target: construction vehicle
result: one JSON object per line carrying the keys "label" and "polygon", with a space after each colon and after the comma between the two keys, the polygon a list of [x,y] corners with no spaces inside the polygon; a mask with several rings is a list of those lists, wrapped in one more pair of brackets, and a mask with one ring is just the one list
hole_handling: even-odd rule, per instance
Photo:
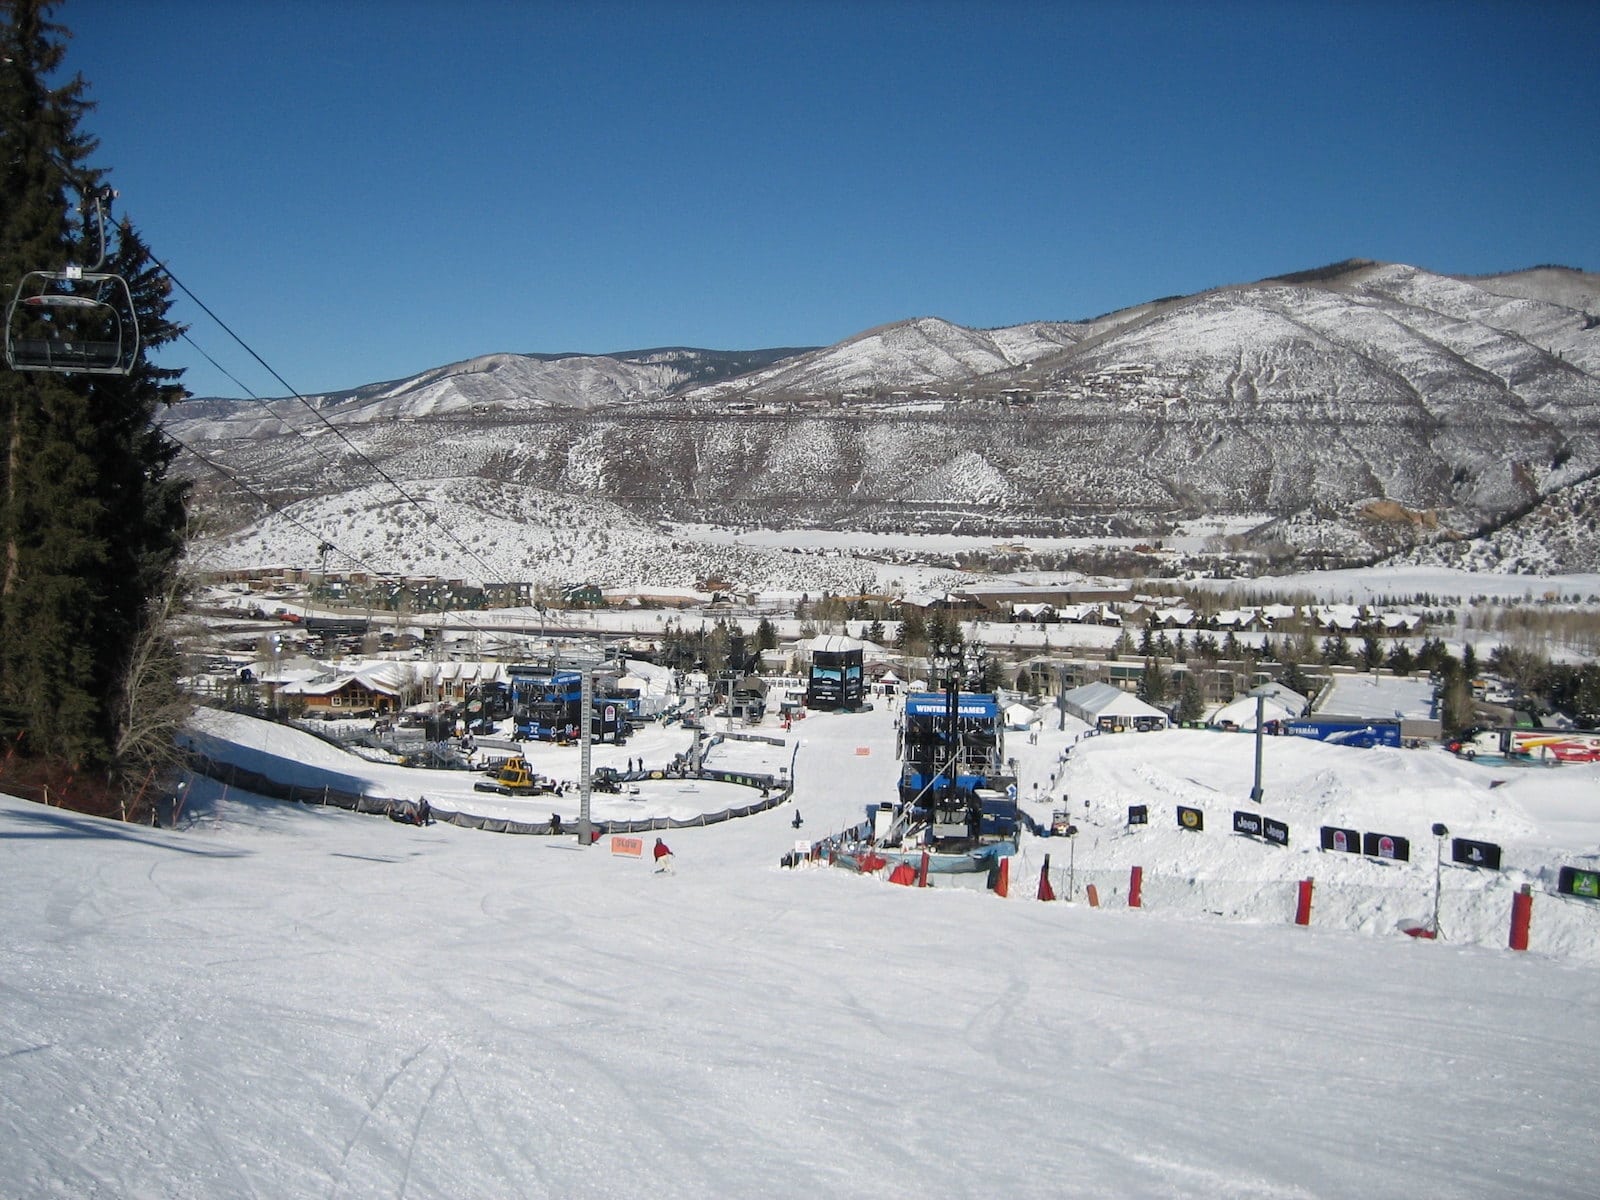
{"label": "construction vehicle", "polygon": [[520,756],[513,756],[499,765],[491,779],[475,783],[475,790],[506,795],[531,795],[554,790],[549,781],[530,770],[526,760]]}

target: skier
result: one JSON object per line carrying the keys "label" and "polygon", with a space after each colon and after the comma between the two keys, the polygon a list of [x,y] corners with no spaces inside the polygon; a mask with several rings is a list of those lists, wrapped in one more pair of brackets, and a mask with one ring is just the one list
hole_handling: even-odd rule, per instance
{"label": "skier", "polygon": [[656,873],[673,873],[673,853],[659,836],[656,840],[653,852]]}
{"label": "skier", "polygon": [[794,829],[800,829],[803,823],[801,815],[798,809],[794,812],[794,816],[791,824]]}

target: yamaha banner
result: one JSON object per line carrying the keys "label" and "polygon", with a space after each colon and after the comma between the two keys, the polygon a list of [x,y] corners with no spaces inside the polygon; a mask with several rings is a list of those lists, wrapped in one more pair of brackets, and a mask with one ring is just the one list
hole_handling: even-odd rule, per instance
{"label": "yamaha banner", "polygon": [[1368,832],[1364,836],[1362,849],[1365,855],[1400,861],[1409,861],[1409,840],[1401,837]]}
{"label": "yamaha banner", "polygon": [[1128,826],[1148,824],[1148,805],[1129,805],[1127,821]]}
{"label": "yamaha banner", "polygon": [[1502,850],[1500,845],[1457,837],[1452,840],[1451,858],[1453,862],[1493,870],[1501,869]]}
{"label": "yamaha banner", "polygon": [[1204,815],[1202,810],[1184,806],[1177,806],[1177,821],[1180,828],[1195,831],[1202,831],[1204,824]]}
{"label": "yamaha banner", "polygon": [[1361,853],[1361,836],[1359,831],[1335,827],[1323,826],[1321,830],[1321,849],[1326,851]]}

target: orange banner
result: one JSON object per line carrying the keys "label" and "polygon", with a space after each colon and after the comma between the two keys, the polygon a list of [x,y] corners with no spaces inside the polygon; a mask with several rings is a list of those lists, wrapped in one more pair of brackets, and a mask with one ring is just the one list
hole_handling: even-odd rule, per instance
{"label": "orange banner", "polygon": [[613,835],[610,839],[611,854],[615,856],[624,856],[638,858],[643,856],[643,838],[632,836]]}

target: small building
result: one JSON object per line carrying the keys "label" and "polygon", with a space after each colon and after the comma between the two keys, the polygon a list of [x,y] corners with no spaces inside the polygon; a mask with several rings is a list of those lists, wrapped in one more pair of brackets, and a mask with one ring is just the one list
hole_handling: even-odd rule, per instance
{"label": "small building", "polygon": [[315,679],[286,685],[281,691],[285,697],[296,698],[303,702],[305,716],[355,716],[395,712],[400,705],[400,688],[376,672],[358,671],[353,673],[328,675]]}
{"label": "small building", "polygon": [[1400,722],[1400,736],[1405,739],[1435,739],[1441,736],[1441,726],[1433,681],[1426,673],[1410,676],[1398,676],[1384,672],[1358,673],[1335,668],[1328,686],[1319,697],[1314,716],[1321,720],[1386,720]]}

